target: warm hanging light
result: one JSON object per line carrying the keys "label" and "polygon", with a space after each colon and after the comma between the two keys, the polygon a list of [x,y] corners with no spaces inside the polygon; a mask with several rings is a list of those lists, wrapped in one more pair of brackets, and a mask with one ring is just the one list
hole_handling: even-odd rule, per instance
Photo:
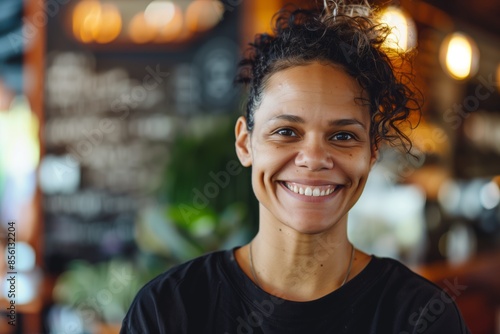
{"label": "warm hanging light", "polygon": [[130,22],[128,28],[128,33],[129,37],[134,43],[141,44],[145,43],[150,42],[157,36],[158,32],[157,28],[149,24],[145,16],[145,12],[140,12],[135,15]]}
{"label": "warm hanging light", "polygon": [[381,12],[380,19],[381,23],[387,24],[392,30],[386,39],[384,45],[388,48],[401,52],[405,52],[415,47],[417,43],[416,34],[416,28],[414,22],[408,14],[399,7],[389,6]]}
{"label": "warm hanging light", "polygon": [[455,33],[448,35],[442,43],[440,51],[440,60],[443,67],[447,74],[453,78],[459,80],[465,79],[473,75],[477,72],[479,60],[479,52],[475,43],[471,38],[464,34],[456,31]]}
{"label": "warm hanging light", "polygon": [[98,30],[95,35],[94,38],[96,42],[101,44],[108,43],[116,39],[120,33],[122,28],[122,21],[120,12],[116,5],[110,3],[106,3],[101,6],[102,11],[101,12]]}
{"label": "warm hanging light", "polygon": [[76,6],[73,11],[72,23],[74,36],[81,41],[85,43],[89,43],[93,41],[92,31],[94,31],[97,25],[97,21],[101,11],[101,7],[100,2],[93,0],[79,2]]}
{"label": "warm hanging light", "polygon": [[170,1],[160,0],[155,0],[148,5],[144,13],[147,23],[156,28],[158,33],[154,41],[157,42],[169,42],[178,39],[181,34],[184,27],[183,24],[183,16],[181,8],[176,4]]}
{"label": "warm hanging light", "polygon": [[169,42],[180,39],[182,35],[183,31],[187,31],[184,28],[183,15],[181,10],[177,5],[175,8],[174,14],[171,20],[161,27],[160,28],[159,33],[155,41],[161,43],[165,42]]}
{"label": "warm hanging light", "polygon": [[174,17],[176,10],[176,6],[173,2],[169,1],[159,0],[155,0],[150,3],[145,9],[144,14],[146,21],[151,25],[157,27],[162,27],[168,24]]}
{"label": "warm hanging light", "polygon": [[123,41],[128,39],[134,43],[159,43],[180,42],[188,40],[195,34],[207,31],[215,27],[222,18],[225,8],[221,0],[190,0],[186,1],[168,0],[149,0],[144,2],[134,1],[98,0],[75,0],[76,4],[72,12],[72,28],[74,37],[82,43],[111,43],[119,38]]}
{"label": "warm hanging light", "polygon": [[109,3],[101,4],[99,1],[91,0],[79,2],[74,8],[72,21],[73,33],[76,38],[85,43],[97,42],[98,43],[108,43],[116,39],[120,33],[122,26],[122,20],[120,12],[116,5]]}
{"label": "warm hanging light", "polygon": [[220,1],[216,0],[196,0],[190,3],[186,11],[186,25],[189,30],[195,32],[200,32],[208,30],[215,26],[221,19],[224,11],[224,5]]}

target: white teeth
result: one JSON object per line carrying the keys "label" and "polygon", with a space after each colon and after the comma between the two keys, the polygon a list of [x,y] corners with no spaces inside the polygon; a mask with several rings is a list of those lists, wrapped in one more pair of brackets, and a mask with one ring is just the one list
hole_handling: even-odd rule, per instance
{"label": "white teeth", "polygon": [[322,190],[321,187],[304,187],[304,188],[295,184],[293,185],[289,184],[285,182],[286,187],[295,193],[307,196],[313,196],[317,197],[322,196],[327,196],[334,192],[335,191],[335,187],[333,188],[329,187],[325,189],[324,190],[325,186],[324,185]]}

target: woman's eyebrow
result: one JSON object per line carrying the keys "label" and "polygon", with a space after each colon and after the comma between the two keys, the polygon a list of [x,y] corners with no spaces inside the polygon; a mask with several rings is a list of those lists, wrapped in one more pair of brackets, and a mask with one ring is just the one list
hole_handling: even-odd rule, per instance
{"label": "woman's eyebrow", "polygon": [[[346,119],[330,120],[328,123],[329,126],[339,126],[354,125],[361,126],[362,128],[366,130],[366,127],[364,123],[356,119],[352,118],[351,118]],[[273,117],[268,121],[283,120],[284,120],[295,123],[301,123],[301,124],[305,123],[305,120],[299,116],[288,114],[282,114]]]}
{"label": "woman's eyebrow", "polygon": [[362,128],[366,130],[366,127],[364,123],[356,119],[351,118],[349,119],[344,119],[332,120],[328,122],[329,126],[337,126],[356,125],[361,126]]}
{"label": "woman's eyebrow", "polygon": [[282,114],[273,117],[268,121],[283,120],[284,120],[295,123],[305,123],[305,120],[299,116],[297,116],[289,114]]}

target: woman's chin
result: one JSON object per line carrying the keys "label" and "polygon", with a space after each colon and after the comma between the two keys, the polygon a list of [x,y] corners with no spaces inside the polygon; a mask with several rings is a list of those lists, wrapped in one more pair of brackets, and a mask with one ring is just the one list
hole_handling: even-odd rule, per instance
{"label": "woman's chin", "polygon": [[310,219],[306,220],[299,220],[295,219],[291,221],[288,221],[286,225],[297,232],[302,234],[311,235],[320,234],[331,231],[336,227],[337,227],[340,222],[322,221],[321,219],[315,220]]}

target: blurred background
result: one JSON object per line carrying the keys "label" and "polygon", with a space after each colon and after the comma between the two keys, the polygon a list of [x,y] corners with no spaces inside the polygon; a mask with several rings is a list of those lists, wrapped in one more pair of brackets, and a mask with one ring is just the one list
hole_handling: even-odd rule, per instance
{"label": "blurred background", "polygon": [[[210,251],[230,248],[247,242],[257,229],[257,204],[250,188],[250,171],[240,166],[234,152],[233,123],[243,110],[244,93],[232,84],[239,58],[257,32],[269,32],[272,15],[285,4],[322,7],[322,1],[212,0],[1,0],[0,5],[0,237],[1,333],[119,333],[120,323],[137,290],[150,279],[174,265]],[[455,299],[473,333],[500,333],[500,21],[500,1],[499,0],[374,1],[382,21],[396,27],[387,47],[402,53],[417,47],[414,81],[425,97],[422,122],[411,135],[414,142],[413,157],[384,146],[362,197],[350,214],[349,235],[355,246],[369,253],[396,258],[447,290]],[[16,307],[15,327],[8,316],[12,299]],[[15,271],[14,299],[10,278]]]}

